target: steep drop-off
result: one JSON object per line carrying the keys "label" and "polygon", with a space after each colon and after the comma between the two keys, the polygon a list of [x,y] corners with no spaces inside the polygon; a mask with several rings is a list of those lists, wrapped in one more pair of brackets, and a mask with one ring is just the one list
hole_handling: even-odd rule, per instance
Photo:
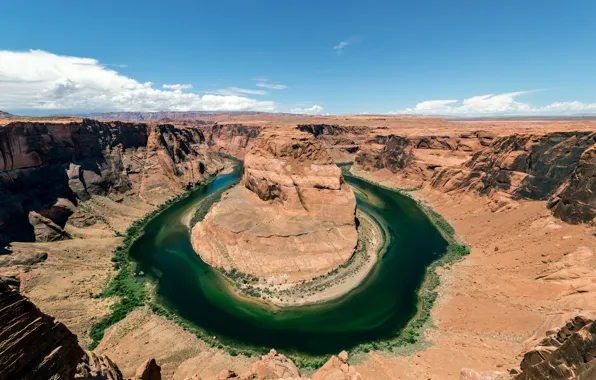
{"label": "steep drop-off", "polygon": [[192,235],[193,246],[202,259],[210,265],[228,270],[234,269],[257,276],[274,276],[292,281],[307,279],[326,273],[349,259],[352,255],[357,242],[355,215],[356,206],[354,194],[344,181],[340,170],[333,162],[330,156],[312,136],[300,133],[282,135],[273,134],[260,137],[255,140],[246,156],[242,183],[224,194],[221,200],[193,230]]}
{"label": "steep drop-off", "polygon": [[462,168],[445,168],[435,171],[430,186],[446,191],[475,191],[484,195],[500,194],[515,199],[550,200],[549,204],[556,216],[570,223],[588,222],[596,218],[596,195],[592,190],[594,182],[594,147],[596,143],[596,134],[585,132],[560,132],[542,135],[512,135],[496,139],[490,146],[476,153]]}
{"label": "steep drop-off", "polygon": [[[75,220],[85,225],[98,222],[77,205],[95,196],[108,196],[117,202],[125,198],[135,198],[153,205],[159,204],[224,169],[225,159],[210,149],[210,145],[221,144],[222,150],[233,153],[239,151],[256,132],[236,126],[232,127],[216,127],[206,136],[201,129],[194,127],[177,127],[168,124],[154,125],[140,123],[102,122],[86,119],[81,122],[62,124],[26,122],[14,122],[0,128],[0,245],[13,241],[49,241],[69,238],[63,229],[68,220]],[[220,138],[231,135],[235,137],[221,142]]]}

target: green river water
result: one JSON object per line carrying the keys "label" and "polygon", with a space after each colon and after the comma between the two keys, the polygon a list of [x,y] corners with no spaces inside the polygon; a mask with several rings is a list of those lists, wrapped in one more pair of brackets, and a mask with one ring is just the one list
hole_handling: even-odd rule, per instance
{"label": "green river water", "polygon": [[446,252],[447,244],[437,229],[411,198],[345,174],[346,181],[355,189],[359,209],[370,214],[389,231],[387,251],[360,285],[340,298],[318,304],[275,309],[266,303],[240,297],[230,290],[229,284],[222,274],[204,263],[191,247],[188,228],[182,218],[197,209],[199,215],[204,214],[226,189],[239,181],[241,173],[240,167],[232,173],[221,175],[208,185],[194,192],[188,197],[172,205],[144,226],[144,234],[131,245],[130,254],[137,264],[137,274],[142,271],[155,282],[158,302],[190,323],[202,329],[225,344],[243,346],[256,346],[312,355],[336,353],[362,343],[394,338],[416,313],[418,301],[417,292],[424,278],[426,267]]}

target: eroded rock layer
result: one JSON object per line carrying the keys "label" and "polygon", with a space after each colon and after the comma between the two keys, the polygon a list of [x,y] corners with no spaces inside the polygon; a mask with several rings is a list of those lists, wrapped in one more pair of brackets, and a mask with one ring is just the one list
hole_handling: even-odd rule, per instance
{"label": "eroded rock layer", "polygon": [[73,334],[61,323],[56,322],[52,317],[44,314],[32,303],[17,292],[10,289],[4,282],[0,280],[0,379],[70,379],[74,377],[77,366],[84,353],[78,344],[77,337]]}
{"label": "eroded rock layer", "polygon": [[213,175],[224,168],[224,159],[214,152],[210,151],[203,131],[197,128],[183,128],[170,125],[150,125],[141,123],[103,122],[85,119],[81,122],[62,124],[27,122],[14,122],[0,128],[0,244],[15,241],[49,241],[67,239],[68,235],[63,230],[68,219],[77,212],[77,204],[94,196],[111,196],[116,200],[126,197],[133,197],[152,204],[158,204]]}
{"label": "eroded rock layer", "polygon": [[596,215],[596,195],[593,191],[595,178],[594,163],[595,158],[596,134],[587,132],[561,132],[542,135],[512,135],[496,139],[490,146],[478,152],[462,167],[436,170],[430,185],[445,191],[466,191],[471,190],[484,194],[502,193],[513,199],[523,199],[546,200],[551,198],[549,204],[557,216],[566,221],[575,223],[592,221]]}
{"label": "eroded rock layer", "polygon": [[242,183],[224,194],[221,201],[213,207],[204,220],[193,228],[192,237],[193,246],[204,261],[213,266],[229,270],[234,269],[258,276],[287,276],[292,280],[308,279],[328,272],[349,259],[352,255],[357,242],[355,219],[356,202],[354,194],[344,182],[341,172],[329,155],[312,136],[301,133],[283,136],[272,134],[256,139],[246,155]]}
{"label": "eroded rock layer", "polygon": [[522,373],[514,377],[517,380],[539,380],[543,379],[564,380],[572,379],[581,380],[587,380],[596,378],[596,324],[592,318],[580,315],[570,320],[562,328],[552,332],[530,351],[526,352],[520,366]]}

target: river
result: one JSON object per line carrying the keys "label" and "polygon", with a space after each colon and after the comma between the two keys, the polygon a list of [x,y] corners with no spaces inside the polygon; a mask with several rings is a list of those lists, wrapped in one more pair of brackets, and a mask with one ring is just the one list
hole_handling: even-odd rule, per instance
{"label": "river", "polygon": [[229,284],[218,271],[205,264],[194,251],[190,243],[188,227],[184,223],[185,215],[197,209],[203,214],[218,199],[222,192],[239,181],[242,171],[238,167],[234,172],[221,175],[205,187],[196,190],[188,197],[174,204],[144,226],[144,234],[131,245],[130,254],[137,264],[136,273],[144,272],[156,284],[157,302],[212,335],[224,344],[256,346],[312,355],[329,354],[353,347],[361,343],[395,337],[416,313],[418,301],[417,291],[424,278],[426,267],[446,251],[447,243],[436,228],[412,199],[395,192],[347,175],[346,180],[355,190],[358,208],[374,216],[389,231],[387,251],[362,283],[344,296],[323,303],[296,307],[275,308],[265,303],[241,297],[231,290]]}

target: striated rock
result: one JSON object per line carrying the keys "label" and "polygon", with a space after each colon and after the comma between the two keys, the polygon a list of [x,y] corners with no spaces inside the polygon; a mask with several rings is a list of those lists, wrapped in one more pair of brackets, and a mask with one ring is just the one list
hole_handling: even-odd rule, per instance
{"label": "striated rock", "polygon": [[235,187],[225,193],[220,201],[192,231],[192,244],[197,253],[210,265],[228,270],[234,269],[257,276],[287,276],[290,281],[298,281],[324,274],[348,260],[352,255],[357,242],[355,218],[356,203],[354,194],[344,181],[340,170],[333,162],[330,156],[312,136],[301,133],[291,135],[269,135],[260,137],[254,142],[245,158],[244,173],[241,185]]}
{"label": "striated rock", "polygon": [[596,183],[596,133],[582,132],[559,132],[543,135],[515,135],[498,138],[488,147],[478,152],[461,167],[438,168],[432,176],[430,185],[445,192],[458,191],[473,191],[481,194],[499,197],[501,204],[507,196],[510,200],[526,199],[543,200],[549,199],[548,205],[557,217],[572,223],[584,223],[592,221],[596,216],[596,197],[592,190]]}
{"label": "striated rock", "polygon": [[562,184],[578,165],[581,154],[596,142],[596,135],[585,132],[558,132],[539,136],[533,135],[515,135],[498,138],[488,147],[478,152],[466,163],[464,168],[448,168],[437,171],[432,179],[431,186],[449,191],[456,190],[474,190],[484,194],[489,194],[494,191],[500,191],[508,193],[515,199],[526,198],[540,200],[547,199]]}
{"label": "striated rock", "polygon": [[374,144],[360,151],[355,160],[356,164],[366,170],[380,169],[385,168],[390,170],[394,173],[407,167],[413,162],[413,147],[409,139],[393,135],[388,136],[378,136]]}
{"label": "striated rock", "polygon": [[8,285],[11,290],[18,291],[20,290],[20,286],[21,282],[20,278],[18,276],[12,275],[14,276],[0,276],[0,281],[4,282],[7,286]]}
{"label": "striated rock", "polygon": [[122,380],[123,378],[122,374],[115,363],[110,360],[106,355],[99,355],[86,350],[84,355],[77,367],[77,371],[74,379],[115,380]]}
{"label": "striated rock", "polygon": [[596,144],[594,144],[581,155],[578,165],[570,176],[550,199],[548,205],[552,210],[555,216],[569,223],[586,223],[595,221],[596,215]]}
{"label": "striated rock", "polygon": [[346,351],[342,351],[337,357],[333,356],[318,370],[311,377],[312,380],[361,380],[362,376],[356,371],[356,369],[348,364],[348,355]]}
{"label": "striated rock", "polygon": [[134,377],[130,380],[161,380],[161,367],[156,363],[155,359],[149,359],[138,368]]}
{"label": "striated rock", "polygon": [[206,144],[213,150],[231,155],[241,159],[245,156],[249,143],[257,137],[262,132],[262,128],[259,126],[247,126],[240,124],[220,124],[216,123],[213,125],[201,128],[206,137]]}
{"label": "striated rock", "polygon": [[596,324],[593,318],[582,315],[578,315],[570,320],[560,329],[551,333],[546,337],[533,349],[524,354],[524,357],[520,365],[521,373],[515,376],[515,380],[528,380],[551,379],[555,380],[569,379],[586,380],[594,378],[596,374]]}
{"label": "striated rock", "polygon": [[[109,196],[119,199],[123,194],[156,204],[160,203],[213,175],[224,168],[225,160],[219,155],[208,150],[203,132],[198,127],[181,128],[170,125],[150,125],[141,123],[105,122],[86,119],[65,124],[27,122],[14,122],[0,128],[0,246],[13,241],[49,241],[66,237],[61,230],[74,214],[78,214],[77,204],[94,196]],[[79,220],[79,225],[89,225],[95,222],[87,216]]]}
{"label": "striated rock", "polygon": [[70,379],[74,377],[77,365],[84,354],[77,341],[77,337],[73,334],[61,323],[55,322],[53,318],[44,314],[32,303],[26,298],[9,288],[4,282],[0,281],[0,379]]}
{"label": "striated rock", "polygon": [[281,379],[297,379],[302,378],[298,369],[292,361],[283,355],[276,352],[275,350],[271,350],[269,354],[262,356],[260,361],[255,362],[251,367],[250,371],[238,377],[233,371],[228,371],[227,377],[221,377],[224,379],[232,379],[236,378],[243,379],[266,380]]}
{"label": "striated rock", "polygon": [[71,238],[70,234],[69,234],[51,220],[45,217],[34,211],[29,212],[29,222],[33,227],[35,238],[36,241],[45,242],[69,239]]}

